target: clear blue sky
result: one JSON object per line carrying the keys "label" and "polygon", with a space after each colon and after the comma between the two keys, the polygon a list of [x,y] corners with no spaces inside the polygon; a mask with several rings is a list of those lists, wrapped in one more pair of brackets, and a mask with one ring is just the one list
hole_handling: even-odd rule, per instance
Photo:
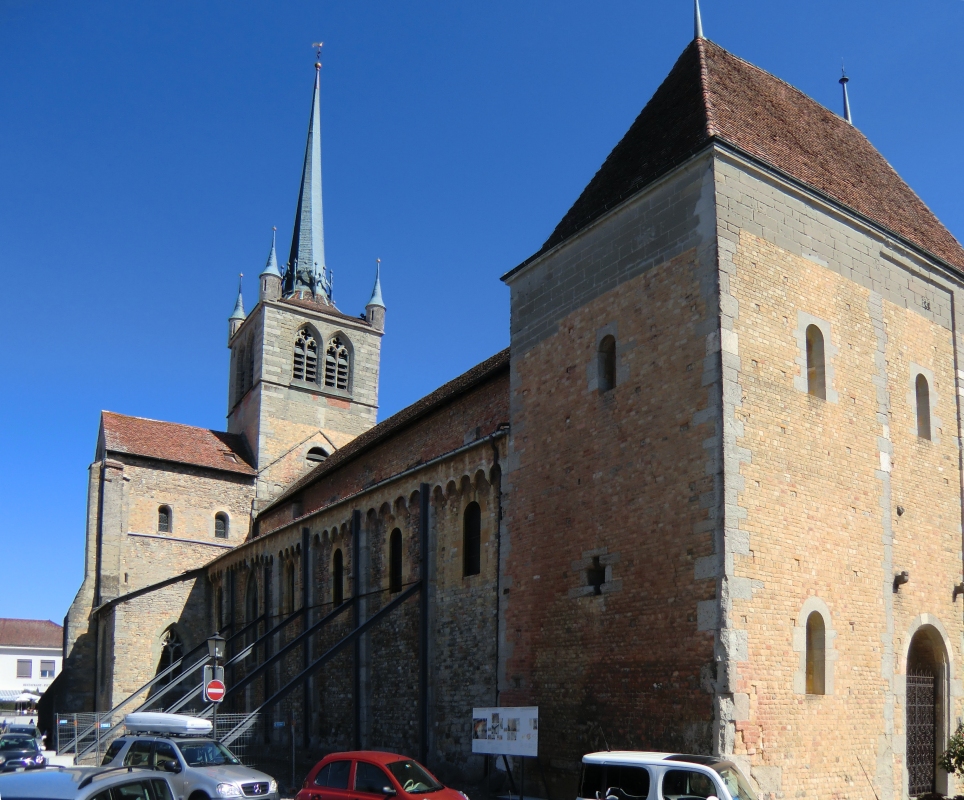
{"label": "clear blue sky", "polygon": [[[322,103],[326,256],[335,273],[335,300],[344,312],[360,312],[370,293],[375,257],[382,258],[388,329],[383,346],[380,419],[388,416],[508,344],[508,294],[498,277],[537,250],[637,114],[692,36],[691,0],[532,1],[354,0],[350,2],[131,2],[0,0],[0,265],[2,269],[0,523],[5,568],[0,576],[0,616],[61,619],[82,579],[87,475],[101,409],[223,429],[226,403],[226,329],[241,271],[249,310],[275,224],[282,254],[289,244],[313,78],[311,41],[325,40]],[[960,240],[964,234],[964,150],[958,141],[964,125],[964,4],[959,0],[806,0],[703,0],[705,34],[731,51],[789,81],[832,109],[840,109],[839,62],[846,57],[855,122]]]}

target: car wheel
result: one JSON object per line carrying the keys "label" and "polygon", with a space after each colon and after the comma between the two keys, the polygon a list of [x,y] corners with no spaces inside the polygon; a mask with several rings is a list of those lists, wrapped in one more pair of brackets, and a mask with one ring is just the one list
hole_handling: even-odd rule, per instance
{"label": "car wheel", "polygon": [[204,792],[198,791],[190,794],[189,800],[210,800],[209,796]]}

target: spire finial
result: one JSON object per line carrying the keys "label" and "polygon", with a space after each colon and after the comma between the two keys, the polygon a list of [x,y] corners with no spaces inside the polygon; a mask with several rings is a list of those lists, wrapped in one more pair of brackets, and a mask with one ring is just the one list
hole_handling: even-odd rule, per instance
{"label": "spire finial", "polygon": [[699,0],[694,0],[694,14],[695,36],[696,39],[704,39]]}
{"label": "spire finial", "polygon": [[320,70],[322,66],[321,59],[322,49],[324,42],[316,42],[311,45],[316,49],[316,61],[315,66],[316,70]]}
{"label": "spire finial", "polygon": [[844,117],[845,121],[852,125],[853,124],[851,114],[847,84],[849,83],[849,79],[846,74],[844,64],[842,58],[842,76],[839,80],[843,91]]}

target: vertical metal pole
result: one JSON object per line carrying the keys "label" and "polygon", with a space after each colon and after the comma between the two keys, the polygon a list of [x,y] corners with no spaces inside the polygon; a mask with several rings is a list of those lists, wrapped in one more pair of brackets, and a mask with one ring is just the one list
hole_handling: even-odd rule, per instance
{"label": "vertical metal pole", "polygon": [[97,713],[95,717],[96,735],[95,740],[95,764],[100,762],[101,732],[100,721],[101,723],[101,714]]}
{"label": "vertical metal pole", "polygon": [[[302,532],[301,571],[302,575],[302,622],[303,630],[307,630],[311,622],[309,607],[310,553],[310,531],[309,527],[303,527]],[[310,718],[310,679],[305,679],[302,689],[303,695],[302,709],[303,721],[302,732],[303,746],[308,749],[310,742],[310,730],[308,722]],[[309,635],[302,646],[302,666],[305,670],[309,667],[311,658],[311,638]]]}
{"label": "vertical metal pole", "polygon": [[[229,605],[230,623],[232,627],[232,634],[238,631],[241,626],[237,625],[236,612],[236,571],[232,568],[229,572]],[[236,669],[236,665],[232,664],[229,666],[230,674],[225,677],[229,679],[232,685],[235,683]],[[236,655],[237,650],[237,646],[235,646],[230,654],[226,652],[225,657]],[[236,707],[237,701],[232,701],[232,707]]]}
{"label": "vertical metal pole", "polygon": [[419,620],[419,684],[418,688],[419,700],[419,759],[424,765],[428,758],[429,709],[428,696],[428,644],[429,596],[428,591],[430,488],[428,483],[421,483],[419,493],[420,502],[419,521],[420,563]]}
{"label": "vertical metal pole", "polygon": [[[352,514],[352,560],[353,582],[353,627],[357,630],[361,623],[361,612],[359,599],[361,572],[360,558],[361,520],[361,511],[356,509]],[[354,641],[354,684],[353,688],[354,706],[354,742],[356,751],[361,749],[361,731],[362,709],[361,686],[361,637],[356,637]]]}
{"label": "vertical metal pole", "polygon": [[294,710],[292,709],[290,716],[291,762],[291,786],[294,791],[295,785],[296,762],[295,749],[295,721]]}
{"label": "vertical metal pole", "polygon": [[[272,590],[272,567],[266,563],[263,570],[263,576],[265,604],[266,629],[271,629],[274,618],[271,612],[274,601]],[[265,699],[270,696],[272,692],[271,670],[266,670],[263,679],[264,695]],[[267,637],[263,646],[264,662],[268,661],[273,653],[272,641],[271,637]],[[265,725],[263,738],[267,745],[269,739],[269,730]]]}

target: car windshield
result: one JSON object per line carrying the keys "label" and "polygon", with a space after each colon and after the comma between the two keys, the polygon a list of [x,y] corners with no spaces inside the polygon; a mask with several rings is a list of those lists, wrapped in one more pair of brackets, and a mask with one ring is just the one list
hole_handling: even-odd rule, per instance
{"label": "car windshield", "polygon": [[441,790],[445,787],[431,776],[424,767],[414,760],[403,760],[387,764],[389,770],[406,792],[433,792]]}
{"label": "car windshield", "polygon": [[719,775],[730,794],[734,800],[757,800],[757,796],[749,787],[748,783],[744,777],[734,765],[725,762],[717,764],[710,765]]}
{"label": "car windshield", "polygon": [[7,750],[12,750],[35,749],[35,740],[30,737],[21,735],[15,736],[6,736],[0,737],[0,751]]}
{"label": "car windshield", "polygon": [[178,747],[189,767],[219,766],[227,764],[232,765],[237,765],[241,763],[226,747],[216,741],[202,741],[198,742],[179,742]]}

